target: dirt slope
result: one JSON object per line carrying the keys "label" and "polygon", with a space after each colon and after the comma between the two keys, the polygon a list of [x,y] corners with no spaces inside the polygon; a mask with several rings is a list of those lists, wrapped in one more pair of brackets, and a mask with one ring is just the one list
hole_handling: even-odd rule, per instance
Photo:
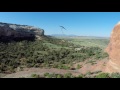
{"label": "dirt slope", "polygon": [[81,74],[82,72],[84,74],[90,71],[90,72],[101,71],[105,72],[106,63],[108,62],[108,58],[101,60],[99,60],[95,63],[97,64],[92,65],[89,63],[86,64],[86,62],[83,62],[75,64],[73,66],[75,69],[77,66],[77,64],[79,64],[83,66],[82,68],[74,70],[68,70],[58,69],[52,68],[48,69],[42,68],[26,68],[22,71],[17,72],[12,74],[8,74],[3,77],[4,78],[15,78],[26,77],[30,77],[30,75],[35,74],[40,74],[38,75],[43,76],[45,72],[46,73],[53,73],[60,74],[71,73],[76,76]]}

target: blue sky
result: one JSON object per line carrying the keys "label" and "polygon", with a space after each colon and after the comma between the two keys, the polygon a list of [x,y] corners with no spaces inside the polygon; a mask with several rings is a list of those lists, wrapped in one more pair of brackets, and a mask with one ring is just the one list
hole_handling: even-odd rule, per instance
{"label": "blue sky", "polygon": [[82,36],[102,36],[109,37],[113,28],[120,20],[120,12],[0,12],[0,22],[3,22],[17,24],[30,25],[41,28],[45,30],[45,34],[47,35],[54,34],[62,34],[61,29],[59,26],[63,26],[68,30],[63,30],[64,34],[72,34]]}

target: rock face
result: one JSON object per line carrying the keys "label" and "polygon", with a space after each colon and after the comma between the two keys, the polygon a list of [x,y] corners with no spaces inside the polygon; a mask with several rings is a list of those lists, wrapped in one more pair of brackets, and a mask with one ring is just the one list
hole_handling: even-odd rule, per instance
{"label": "rock face", "polygon": [[113,29],[112,34],[111,32],[110,42],[107,48],[106,49],[106,50],[109,55],[109,61],[106,67],[106,72],[112,73],[113,72],[120,72],[120,21]]}
{"label": "rock face", "polygon": [[44,36],[44,30],[39,28],[36,28],[32,26],[24,25],[11,24],[7,23],[1,23],[0,21],[0,40],[5,40],[7,38],[8,39],[12,39],[10,38],[15,39],[20,38],[18,39],[23,38],[32,38],[38,36],[36,37],[40,36]]}

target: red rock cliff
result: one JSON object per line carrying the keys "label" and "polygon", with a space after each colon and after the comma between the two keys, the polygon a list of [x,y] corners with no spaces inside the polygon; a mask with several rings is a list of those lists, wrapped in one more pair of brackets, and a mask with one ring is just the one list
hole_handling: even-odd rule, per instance
{"label": "red rock cliff", "polygon": [[112,73],[113,72],[120,72],[120,22],[116,25],[115,26],[112,31],[110,39],[110,42],[107,48],[106,47],[106,51],[109,55],[109,61],[106,67],[106,72]]}

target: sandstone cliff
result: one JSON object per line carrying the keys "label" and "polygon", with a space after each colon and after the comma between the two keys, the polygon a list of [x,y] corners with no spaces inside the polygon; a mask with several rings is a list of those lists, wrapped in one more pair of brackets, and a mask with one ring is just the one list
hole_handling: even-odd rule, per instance
{"label": "sandstone cliff", "polygon": [[34,37],[44,36],[44,30],[42,29],[31,26],[25,25],[19,25],[15,24],[5,23],[0,22],[0,40],[6,40],[7,37],[7,41],[9,39],[16,39],[20,38],[18,39],[23,38],[34,38],[32,37],[36,38]]}
{"label": "sandstone cliff", "polygon": [[111,32],[110,42],[107,48],[106,49],[106,50],[109,55],[109,61],[106,67],[106,72],[112,73],[113,72],[120,72],[120,22],[116,25],[115,26],[113,29],[112,34]]}

